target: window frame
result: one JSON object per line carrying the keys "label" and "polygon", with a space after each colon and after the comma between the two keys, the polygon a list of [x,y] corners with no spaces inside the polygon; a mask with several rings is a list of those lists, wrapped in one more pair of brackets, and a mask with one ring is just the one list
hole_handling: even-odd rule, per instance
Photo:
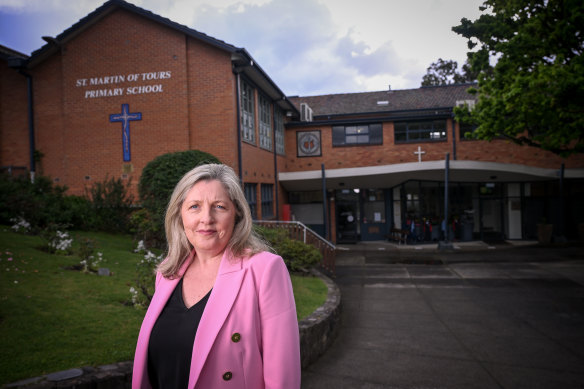
{"label": "window frame", "polygon": [[259,144],[260,148],[271,151],[273,150],[272,129],[272,105],[270,101],[267,97],[260,93],[258,95],[258,110],[259,140]]}
{"label": "window frame", "polygon": [[284,117],[284,113],[278,106],[274,106],[274,135],[275,141],[274,139],[276,153],[279,155],[285,155],[285,138]]}
{"label": "window frame", "polygon": [[[383,145],[383,123],[370,123],[368,124],[357,124],[332,126],[331,130],[332,136],[332,147],[345,147],[364,146]],[[368,137],[366,142],[360,141]],[[348,142],[349,138],[355,141]],[[365,129],[366,127],[366,131],[362,131]]]}
{"label": "window frame", "polygon": [[245,142],[256,145],[255,132],[255,96],[254,89],[251,84],[242,79],[241,82],[240,116],[241,128],[241,139]]}
{"label": "window frame", "polygon": [[272,184],[267,184],[263,183],[260,185],[261,197],[261,218],[265,220],[266,219],[270,219],[274,217],[274,185]]}
{"label": "window frame", "polygon": [[[400,144],[416,143],[427,142],[445,142],[448,140],[447,121],[446,119],[432,119],[428,120],[421,120],[399,121],[394,122],[394,144]],[[430,134],[430,137],[426,138],[410,138],[410,134]],[[443,124],[442,128],[434,129],[436,122]],[[405,134],[405,140],[398,140],[398,134]],[[440,133],[439,137],[433,139],[432,133]],[[405,131],[398,130],[398,126],[400,126],[405,125]],[[416,129],[411,129],[409,128],[416,126],[423,127]],[[426,127],[427,123],[432,123],[432,127]]]}
{"label": "window frame", "polygon": [[257,213],[257,183],[244,183],[244,194],[249,206],[251,214],[252,219],[256,220],[258,216]]}

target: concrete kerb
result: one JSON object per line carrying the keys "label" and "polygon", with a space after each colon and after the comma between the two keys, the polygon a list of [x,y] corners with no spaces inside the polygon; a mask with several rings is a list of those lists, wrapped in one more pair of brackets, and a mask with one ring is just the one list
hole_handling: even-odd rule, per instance
{"label": "concrete kerb", "polygon": [[318,357],[324,353],[336,337],[339,331],[342,305],[340,289],[331,279],[315,269],[312,269],[312,273],[316,276],[320,277],[325,283],[328,289],[327,297],[325,303],[314,311],[311,315],[299,322],[300,340],[301,362],[302,368],[305,368],[318,359]]}
{"label": "concrete kerb", "polygon": [[[27,379],[2,386],[7,389],[46,389],[50,388],[91,389],[97,388],[104,389],[116,389],[129,388],[131,384],[133,361],[128,361],[95,367],[88,367],[71,369],[42,376]],[[341,295],[338,286],[328,277],[314,269],[310,272],[322,279],[328,288],[327,298],[324,304],[318,308],[310,315],[299,322],[301,358],[302,369],[306,367],[318,359],[330,345],[338,333],[341,314]]]}

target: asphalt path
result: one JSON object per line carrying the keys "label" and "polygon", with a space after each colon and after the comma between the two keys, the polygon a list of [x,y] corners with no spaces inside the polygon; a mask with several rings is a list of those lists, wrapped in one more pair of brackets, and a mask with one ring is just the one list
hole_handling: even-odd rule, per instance
{"label": "asphalt path", "polygon": [[302,372],[302,388],[361,388],[365,389],[388,388],[436,389],[441,388],[584,388],[584,246],[557,247],[490,245],[480,242],[466,246],[455,245],[455,250],[440,251],[434,246],[403,247],[382,243],[341,246],[337,256],[336,281],[342,293],[342,320],[339,335],[324,355]]}

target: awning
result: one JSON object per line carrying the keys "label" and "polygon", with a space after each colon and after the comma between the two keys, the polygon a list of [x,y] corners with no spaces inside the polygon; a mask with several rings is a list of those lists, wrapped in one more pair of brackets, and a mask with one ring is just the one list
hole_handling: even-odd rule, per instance
{"label": "awning", "polygon": [[[376,166],[334,169],[327,169],[325,164],[325,172],[327,189],[373,188],[391,188],[409,180],[438,181],[444,181],[445,161],[429,161]],[[528,182],[560,179],[560,166],[553,168],[542,168],[523,165],[492,162],[450,160],[449,182]],[[288,191],[299,191],[318,190],[322,189],[321,169],[316,170],[297,172],[280,172],[278,176],[281,184]],[[564,177],[568,179],[573,178],[584,178],[584,169],[565,169]]]}

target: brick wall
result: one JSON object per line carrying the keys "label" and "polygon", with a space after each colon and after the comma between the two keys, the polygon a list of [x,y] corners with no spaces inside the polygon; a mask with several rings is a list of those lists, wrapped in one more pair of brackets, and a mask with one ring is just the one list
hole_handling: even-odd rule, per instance
{"label": "brick wall", "polygon": [[[383,145],[332,147],[332,141],[331,126],[314,124],[308,127],[294,128],[286,130],[286,153],[288,158],[282,167],[282,171],[292,172],[301,171],[320,170],[321,164],[325,164],[326,169],[335,169],[418,162],[418,155],[414,153],[420,147],[423,152],[422,161],[430,161],[443,160],[446,153],[450,153],[450,158],[453,159],[452,134],[452,121],[447,119],[447,140],[438,142],[402,143],[394,144],[394,129],[392,121],[383,123]],[[559,168],[563,161],[567,168],[584,166],[584,156],[579,155],[564,159],[552,153],[526,146],[518,146],[506,140],[495,140],[491,142],[471,140],[460,140],[458,126],[456,124],[456,148],[458,160],[466,160],[521,164],[545,168]],[[321,130],[321,141],[322,157],[297,157],[297,131]]]}
{"label": "brick wall", "polygon": [[[135,193],[141,171],[146,164],[159,155],[180,150],[199,149],[210,153],[237,170],[237,127],[235,75],[231,72],[231,54],[125,10],[116,10],[85,29],[62,46],[58,51],[30,70],[34,77],[36,146],[45,156],[42,162],[42,173],[69,187],[72,194],[82,194],[87,186],[110,177],[131,179]],[[28,123],[26,117],[26,80],[13,70],[2,67],[2,132],[0,138],[2,164],[20,164],[28,166]],[[130,122],[130,139],[131,161],[123,161],[122,122],[110,122],[110,114],[121,114],[122,104],[128,104],[130,113],[141,112],[142,120]],[[257,182],[274,181],[273,155],[262,151],[260,159],[253,151],[247,169]],[[109,96],[100,96],[100,90],[106,90]],[[270,162],[267,167],[263,157],[267,156]]]}
{"label": "brick wall", "polygon": [[28,167],[30,159],[29,152],[28,119],[27,100],[27,82],[25,77],[19,74],[14,70],[9,68],[5,62],[0,61],[0,166],[24,166]]}

